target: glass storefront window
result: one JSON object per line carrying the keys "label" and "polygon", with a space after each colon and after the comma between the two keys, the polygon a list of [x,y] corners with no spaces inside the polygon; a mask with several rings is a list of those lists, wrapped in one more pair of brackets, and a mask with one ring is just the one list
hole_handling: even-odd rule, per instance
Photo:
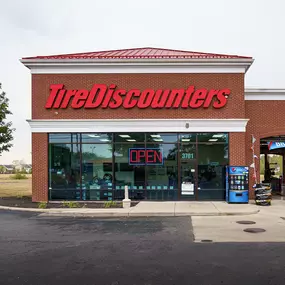
{"label": "glass storefront window", "polygon": [[226,165],[228,162],[228,148],[227,144],[198,144],[198,154],[199,152],[198,159],[198,164],[201,165]]}
{"label": "glass storefront window", "polygon": [[176,143],[177,141],[177,134],[165,133],[148,133],[147,132],[146,137],[147,142],[160,143]]}
{"label": "glass storefront window", "polygon": [[[177,144],[160,144],[159,146],[151,144],[147,144],[147,151],[148,149],[150,158],[148,163],[146,163],[146,184],[147,198],[151,200],[172,200],[177,199],[178,179],[178,168],[177,170],[178,164],[177,156],[178,148]],[[159,160],[159,156],[161,156],[162,160]]]}
{"label": "glass storefront window", "polygon": [[219,143],[221,144],[198,144],[198,151],[199,155],[198,164],[198,180],[199,194],[199,198],[211,200],[212,199],[224,199],[225,191],[225,168],[228,163],[228,148],[227,144]]}
{"label": "glass storefront window", "polygon": [[228,134],[224,133],[198,133],[198,142],[216,143],[223,142],[228,142]]}
{"label": "glass storefront window", "polygon": [[179,141],[182,143],[196,143],[196,134],[180,134],[179,137]]}
{"label": "glass storefront window", "polygon": [[124,187],[128,185],[130,199],[139,200],[145,199],[158,200],[194,199],[203,200],[223,200],[225,195],[225,167],[229,162],[228,145],[228,133],[61,133],[57,134],[49,134],[49,196],[51,200],[120,200],[124,199]]}
{"label": "glass storefront window", "polygon": [[49,144],[49,179],[50,199],[59,199],[72,200],[81,199],[81,195],[80,190],[81,186],[80,173],[80,144]]}
{"label": "glass storefront window", "polygon": [[124,195],[124,187],[127,185],[130,191],[130,198],[140,200],[145,198],[145,157],[143,152],[144,148],[144,144],[115,144],[114,151],[114,160],[115,172],[114,170],[115,178],[114,176],[115,184],[115,199],[123,199]]}
{"label": "glass storefront window", "polygon": [[112,200],[113,192],[113,174],[112,151],[112,144],[82,144],[82,200]]}
{"label": "glass storefront window", "polygon": [[180,159],[184,161],[191,160],[196,158],[196,144],[190,143],[184,143],[180,145]]}
{"label": "glass storefront window", "polygon": [[131,143],[135,143],[140,142],[144,143],[145,139],[145,133],[118,133],[114,134],[114,141],[116,142]]}
{"label": "glass storefront window", "polygon": [[85,134],[86,133],[82,134],[82,143],[105,143],[112,142],[112,134],[105,134],[95,133]]}
{"label": "glass storefront window", "polygon": [[60,134],[50,134],[49,137],[49,142],[52,143],[80,143],[80,134],[62,133],[58,133]]}

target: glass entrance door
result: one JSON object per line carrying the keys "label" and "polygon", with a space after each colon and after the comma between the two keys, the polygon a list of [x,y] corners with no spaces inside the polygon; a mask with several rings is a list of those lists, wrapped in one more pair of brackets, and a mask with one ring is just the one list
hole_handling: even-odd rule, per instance
{"label": "glass entrance door", "polygon": [[180,171],[180,194],[181,200],[195,200],[196,198],[196,160],[192,159],[194,160],[181,160]]}

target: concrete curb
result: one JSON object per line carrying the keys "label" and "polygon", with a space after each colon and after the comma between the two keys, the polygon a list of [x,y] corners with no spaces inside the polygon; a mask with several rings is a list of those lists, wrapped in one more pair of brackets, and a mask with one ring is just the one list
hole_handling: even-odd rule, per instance
{"label": "concrete curb", "polygon": [[41,213],[41,216],[49,216],[84,217],[153,217],[158,216],[163,217],[196,216],[238,216],[251,215],[256,214],[260,212],[260,210],[256,210],[244,212],[206,212],[202,213],[192,212],[180,212],[176,213],[172,212],[133,212],[132,208],[127,210],[121,209],[115,211],[111,211],[107,209],[96,209],[96,212],[89,209],[85,209],[81,212],[70,209],[64,209],[60,210],[56,209],[48,209],[26,208],[10,207],[4,206],[0,206],[0,209],[5,210],[13,211],[17,211],[32,212]]}
{"label": "concrete curb", "polygon": [[253,210],[255,211],[239,212],[217,212],[219,213],[214,212],[196,213],[198,212],[180,213],[175,213],[174,216],[237,216],[252,215],[257,214],[261,211],[259,210]]}
{"label": "concrete curb", "polygon": [[90,217],[99,218],[103,217],[108,218],[108,217],[112,218],[117,217],[129,217],[129,214],[127,213],[113,213],[111,212],[107,213],[101,212],[95,213],[89,212],[91,213],[77,213],[73,212],[67,213],[63,213],[57,212],[59,213],[49,212],[43,212],[45,213],[41,213],[40,216],[49,217]]}
{"label": "concrete curb", "polygon": [[35,212],[44,212],[50,209],[44,209],[32,208],[28,208],[12,207],[4,206],[0,206],[0,209],[5,210],[16,211],[20,211]]}

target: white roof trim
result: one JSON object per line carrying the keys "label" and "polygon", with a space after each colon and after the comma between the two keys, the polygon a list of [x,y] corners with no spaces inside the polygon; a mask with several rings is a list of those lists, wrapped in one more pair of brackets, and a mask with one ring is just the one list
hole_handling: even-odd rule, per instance
{"label": "white roof trim", "polygon": [[245,91],[245,100],[264,100],[268,101],[273,100],[278,100],[282,101],[285,100],[285,89],[270,89],[250,88],[246,88]]}
{"label": "white roof trim", "polygon": [[51,133],[74,132],[150,132],[224,132],[245,132],[248,119],[140,119],[116,119],[112,120],[108,119],[105,120],[101,119],[96,120],[27,120],[33,133]]}
{"label": "white roof trim", "polygon": [[40,59],[22,59],[21,62],[30,69],[32,74],[37,74],[66,73],[70,74],[79,73],[103,73],[107,74],[118,73],[245,73],[254,61],[251,59],[134,59],[130,60],[124,59],[119,60],[117,59],[110,59],[106,60],[98,59],[50,59],[46,60]]}
{"label": "white roof trim", "polygon": [[206,63],[235,63],[246,64],[251,65],[254,60],[250,58],[149,58],[143,59],[145,58],[135,58],[131,59],[123,58],[113,58],[107,59],[87,58],[55,59],[24,59],[26,58],[20,60],[23,64],[27,66],[31,64],[74,64],[82,63],[85,64],[119,64],[117,65],[129,63],[138,64],[148,64],[152,63],[156,64],[161,63],[192,63],[199,63],[197,64]]}

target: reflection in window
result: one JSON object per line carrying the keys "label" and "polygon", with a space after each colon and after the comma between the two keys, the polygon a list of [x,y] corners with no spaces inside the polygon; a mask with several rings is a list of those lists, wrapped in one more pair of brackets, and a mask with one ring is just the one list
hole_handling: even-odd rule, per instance
{"label": "reflection in window", "polygon": [[112,142],[112,136],[111,132],[110,134],[92,133],[89,133],[91,134],[82,134],[82,143],[105,143]]}
{"label": "reflection in window", "polygon": [[198,154],[199,152],[198,160],[198,164],[201,165],[226,165],[228,162],[228,148],[227,144],[198,144]]}
{"label": "reflection in window", "polygon": [[162,143],[176,143],[177,141],[177,134],[173,133],[175,134],[155,133],[148,133],[147,132],[146,137],[147,142]]}
{"label": "reflection in window", "polygon": [[144,142],[145,140],[145,133],[117,133],[115,134],[114,135],[114,141],[117,142],[133,143],[136,142]]}
{"label": "reflection in window", "polygon": [[196,143],[196,134],[194,133],[192,134],[180,134],[179,137],[179,141],[182,143]]}
{"label": "reflection in window", "polygon": [[80,143],[80,134],[62,133],[58,133],[54,134],[49,134],[49,143]]}
{"label": "reflection in window", "polygon": [[[158,146],[160,151],[163,155],[163,162],[159,165],[150,165],[153,163],[149,163],[146,167],[146,185],[147,195],[148,199],[153,200],[172,200],[177,198],[176,193],[178,182],[178,173],[177,168],[178,164],[177,157],[177,144],[161,144]],[[152,144],[148,144],[146,149],[152,150],[155,146]]]}
{"label": "reflection in window", "polygon": [[80,187],[80,144],[49,144],[49,179],[50,199],[70,199],[72,200],[81,198]]}
{"label": "reflection in window", "polygon": [[115,164],[115,195],[116,199],[123,199],[124,195],[124,186],[126,185],[129,187],[131,199],[144,199],[145,195],[144,189],[145,189],[145,165],[130,165],[129,149],[134,148],[144,148],[144,144],[115,144],[114,154]]}
{"label": "reflection in window", "polygon": [[217,142],[228,142],[228,134],[226,133],[198,133],[198,142],[212,142],[210,143]]}
{"label": "reflection in window", "polygon": [[112,174],[112,144],[82,144],[82,192],[83,200],[112,200],[113,179]]}
{"label": "reflection in window", "polygon": [[224,183],[223,176],[224,178],[223,171],[223,167],[221,166],[207,165],[198,165],[199,185],[201,189],[202,190],[215,190],[224,189]]}
{"label": "reflection in window", "polygon": [[225,167],[228,163],[228,144],[199,144],[198,147],[199,158],[198,161],[198,177],[199,195],[199,199],[205,199],[203,200],[212,199],[217,199],[221,200],[224,199],[225,191]]}
{"label": "reflection in window", "polygon": [[180,145],[180,159],[183,161],[188,161],[196,158],[196,144],[188,143],[184,143]]}

